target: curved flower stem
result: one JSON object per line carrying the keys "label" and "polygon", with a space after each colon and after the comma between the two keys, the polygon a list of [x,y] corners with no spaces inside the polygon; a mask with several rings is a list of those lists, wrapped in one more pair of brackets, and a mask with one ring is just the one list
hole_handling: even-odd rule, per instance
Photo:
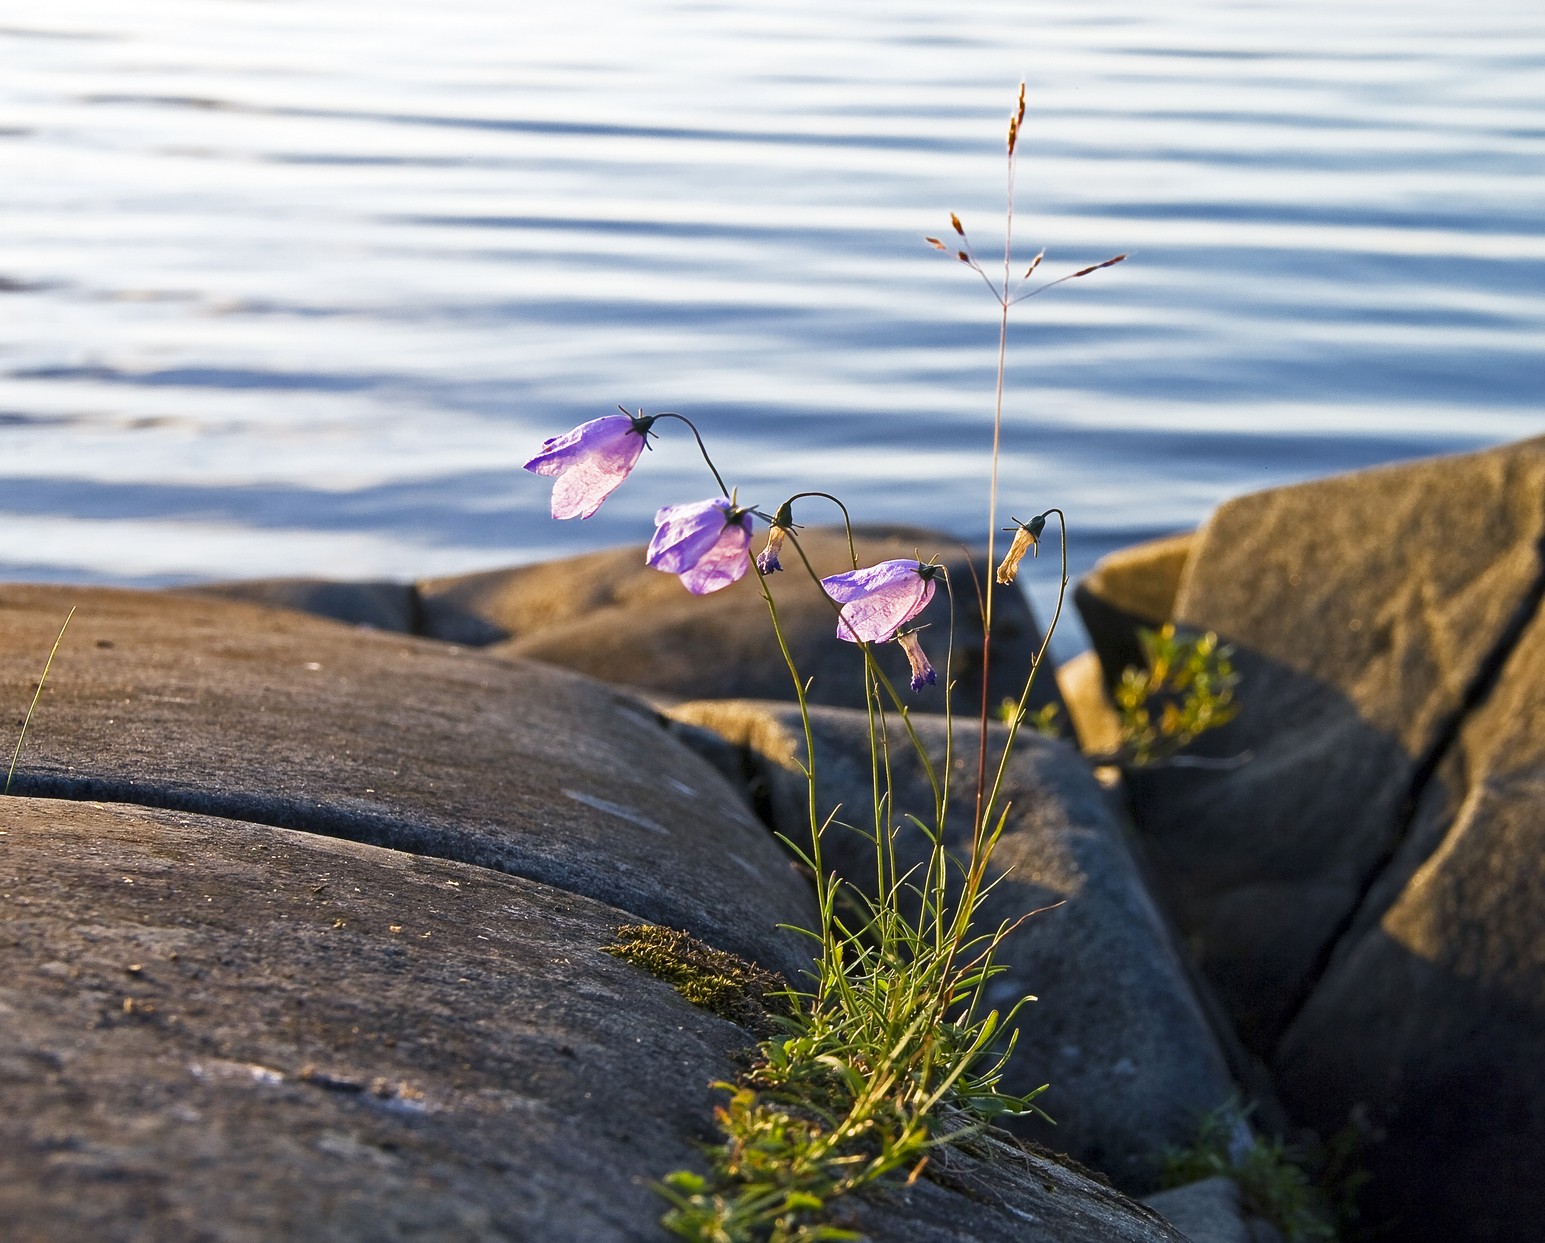
{"label": "curved flower stem", "polygon": [[718,486],[723,496],[730,498],[731,494],[722,477],[712,460],[697,428],[691,420],[681,414],[673,412],[663,412],[655,416],[656,419],[673,419],[683,422],[692,432],[702,455]]}
{"label": "curved flower stem", "polygon": [[822,491],[804,491],[788,497],[783,504],[790,507],[795,501],[808,497],[822,498],[836,505],[843,515],[843,523],[852,567],[855,571],[858,567],[852,521],[849,511],[843,502],[835,495]]}
{"label": "curved flower stem", "polygon": [[[941,789],[937,791],[935,813],[936,832],[930,855],[930,882],[933,887],[932,929],[935,955],[943,954],[945,930],[944,914],[947,902],[947,853],[945,849],[946,822],[950,798],[950,785],[954,770],[954,729],[952,668],[956,602],[952,582],[946,573],[946,587],[949,609],[949,633],[945,657],[945,694],[944,699],[945,735],[944,776]],[[975,580],[977,576],[968,555],[966,562]],[[976,582],[976,590],[980,596],[980,584]]]}
{"label": "curved flower stem", "polygon": [[[990,832],[988,827],[1005,779],[1007,767],[1035,678],[1049,648],[1050,639],[1059,621],[1068,582],[1065,517],[1060,509],[1053,507],[1044,514],[1056,513],[1059,518],[1062,572],[1056,609],[1035,656],[1012,721],[1008,725],[1008,733],[991,788],[983,794],[979,791],[979,807],[961,895],[954,912],[954,926],[947,940],[948,948],[944,958],[943,973],[946,979],[954,973],[957,951],[968,942],[970,919],[985,891],[986,867],[998,839],[1006,825],[1008,808],[1003,809]],[[979,760],[984,763],[988,744],[984,712],[979,748]],[[967,964],[960,972],[968,975],[973,965]]]}

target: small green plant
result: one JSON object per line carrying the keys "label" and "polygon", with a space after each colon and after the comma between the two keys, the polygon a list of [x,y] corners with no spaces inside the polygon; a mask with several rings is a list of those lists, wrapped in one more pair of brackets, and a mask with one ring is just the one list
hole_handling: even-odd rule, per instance
{"label": "small green plant", "polygon": [[1318,1184],[1343,1239],[1360,1237],[1358,1231],[1361,1218],[1359,1198],[1372,1177],[1363,1163],[1365,1149],[1371,1137],[1371,1129],[1363,1106],[1356,1106],[1348,1123],[1325,1141],[1318,1162]]}
{"label": "small green plant", "polygon": [[1113,695],[1120,718],[1121,744],[1117,759],[1134,767],[1158,764],[1171,758],[1205,732],[1229,722],[1239,710],[1232,695],[1239,679],[1231,663],[1232,650],[1210,632],[1192,639],[1179,636],[1171,623],[1157,630],[1143,629],[1139,633],[1147,668],[1128,667]]}
{"label": "small green plant", "polygon": [[54,658],[58,651],[66,631],[75,611],[73,606],[63,622],[46,661],[34,694],[22,724],[9,766],[3,794],[8,796],[27,732],[38,704]]}
{"label": "small green plant", "polygon": [[672,985],[687,1001],[753,1031],[765,1028],[772,1013],[786,1011],[787,983],[779,976],[733,954],[715,949],[682,931],[655,925],[624,925],[616,928],[616,940],[601,951],[631,962]]}
{"label": "small green plant", "polygon": [[1056,739],[1065,736],[1059,718],[1061,710],[1057,703],[1048,703],[1033,714],[1026,714],[1014,698],[1005,697],[998,707],[997,718],[1001,724],[1010,725],[1020,721],[1044,737]]}
{"label": "small green plant", "polygon": [[1229,1177],[1238,1185],[1243,1206],[1250,1212],[1269,1221],[1282,1232],[1288,1243],[1311,1243],[1336,1240],[1336,1233],[1302,1154],[1278,1137],[1263,1138],[1251,1135],[1237,1106],[1231,1104],[1207,1114],[1199,1125],[1197,1137],[1189,1147],[1165,1151],[1163,1180],[1165,1187],[1175,1187],[1217,1176]]}

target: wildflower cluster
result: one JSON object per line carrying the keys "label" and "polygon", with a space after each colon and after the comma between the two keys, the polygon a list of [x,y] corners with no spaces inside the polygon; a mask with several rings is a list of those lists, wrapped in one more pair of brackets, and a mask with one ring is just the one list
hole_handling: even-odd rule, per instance
{"label": "wildflower cluster", "polygon": [[[1014,1048],[1015,1018],[1030,996],[997,1010],[988,989],[1004,969],[994,956],[1027,915],[986,930],[978,926],[983,900],[998,882],[988,865],[1009,818],[1000,798],[1010,756],[1067,587],[1065,520],[1055,506],[1014,526],[1013,544],[982,588],[982,709],[968,842],[946,842],[956,764],[935,765],[910,719],[907,706],[873,659],[872,645],[895,642],[908,657],[914,693],[939,681],[916,623],[949,575],[937,562],[901,558],[818,577],[800,545],[793,505],[806,498],[823,498],[848,515],[838,498],[822,492],[797,492],[770,514],[741,502],[725,484],[694,425],[680,414],[620,411],[547,441],[525,469],[553,478],[553,517],[589,517],[631,472],[663,420],[687,425],[719,489],[715,496],[659,508],[645,560],[698,596],[719,591],[755,573],[791,676],[804,730],[809,841],[782,839],[812,875],[820,924],[810,931],[817,953],[808,982],[789,988],[779,1035],[767,1038],[717,1114],[724,1141],[709,1157],[710,1174],[674,1171],[659,1188],[673,1206],[663,1222],[674,1234],[705,1243],[806,1243],[855,1236],[830,1224],[830,1201],[897,1172],[918,1177],[939,1148],[964,1141],[997,1118],[1039,1111],[1032,1093],[1014,1096],[1001,1089],[1003,1069]],[[873,784],[873,824],[860,830],[874,850],[873,888],[833,875],[822,865],[823,835],[838,821],[817,807],[814,734],[804,684],[783,635],[767,578],[781,570],[791,547],[836,615],[836,639],[859,646],[864,662]],[[988,694],[994,586],[1012,584],[1027,553],[1035,557],[1051,514],[1058,517],[1063,575],[1057,605],[1019,699],[1011,705],[1002,751],[989,766]],[[951,214],[955,245],[927,239],[988,279],[1005,321],[1014,301],[1122,261],[1122,255],[1036,287],[1028,287],[1042,254],[1013,282],[1007,240],[1002,283],[987,277],[973,255],[961,221]],[[896,805],[892,750],[904,733],[934,793],[927,815]],[[988,530],[990,564],[996,520],[1006,331],[1000,331]],[[914,869],[898,865],[897,834],[921,832],[928,857]],[[1007,137],[1010,174],[1025,111],[1023,86]],[[753,560],[749,545],[756,521],[767,524],[767,544]],[[947,684],[944,718],[947,747],[954,746]]]}
{"label": "wildflower cluster", "polygon": [[[754,562],[760,577],[782,570],[779,552],[796,530],[792,515],[793,499],[784,502],[772,516],[738,503],[732,493],[717,497],[662,507],[654,514],[655,530],[644,559],[649,566],[678,576],[688,591],[699,596],[721,590],[744,577],[753,564],[749,552],[754,517],[769,523],[767,546]],[[685,422],[702,448],[701,437],[689,419],[672,412],[649,416],[624,412],[592,420],[545,442],[540,451],[523,465],[526,470],[555,479],[550,508],[554,519],[590,517],[633,470],[661,418]],[[837,610],[837,638],[857,644],[896,642],[910,661],[912,690],[937,683],[937,675],[921,646],[918,630],[902,630],[931,602],[942,566],[901,558],[819,579],[820,587]],[[704,449],[704,458],[722,488],[722,478]]]}

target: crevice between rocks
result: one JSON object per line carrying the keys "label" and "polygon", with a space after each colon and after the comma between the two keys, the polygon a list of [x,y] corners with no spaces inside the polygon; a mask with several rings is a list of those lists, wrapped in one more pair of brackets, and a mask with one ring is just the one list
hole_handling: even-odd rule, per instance
{"label": "crevice between rocks", "polygon": [[415,637],[433,638],[427,633],[428,617],[428,606],[417,584],[410,582],[406,586],[408,634]]}
{"label": "crevice between rocks", "polygon": [[[1527,629],[1545,607],[1545,535],[1536,544],[1536,573],[1529,590],[1525,592],[1458,704],[1442,723],[1435,739],[1415,766],[1398,814],[1399,830],[1362,879],[1357,898],[1332,931],[1280,1029],[1283,1034],[1291,1030],[1331,967],[1350,946],[1344,944],[1354,929],[1368,927],[1382,917],[1385,911],[1370,908],[1371,897],[1407,842],[1423,797],[1439,768],[1450,753],[1470,715],[1488,699]],[[1392,890],[1385,907],[1394,902],[1400,891]],[[1434,849],[1441,840],[1441,836],[1434,840]]]}
{"label": "crevice between rocks", "polygon": [[581,892],[567,885],[555,870],[538,866],[519,869],[491,857],[494,852],[454,848],[465,840],[453,833],[395,817],[376,814],[368,816],[309,800],[238,793],[212,794],[209,790],[143,786],[114,779],[18,773],[9,796],[47,798],[80,803],[103,802],[212,817],[241,823],[300,832],[377,847],[419,857],[441,859],[537,883],[561,892],[609,906],[625,917],[648,920],[651,916],[619,905],[614,895]]}

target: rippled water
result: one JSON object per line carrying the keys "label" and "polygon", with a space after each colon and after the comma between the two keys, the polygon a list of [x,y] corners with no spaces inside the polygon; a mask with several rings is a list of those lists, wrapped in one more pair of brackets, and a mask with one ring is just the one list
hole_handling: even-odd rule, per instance
{"label": "rippled water", "polygon": [[410,577],[476,568],[646,537],[653,508],[713,491],[685,439],[669,439],[592,521],[554,525],[545,516],[547,486],[517,469],[543,437],[620,404],[692,414],[742,497],[770,507],[795,488],[839,491],[863,520],[924,522],[967,535],[984,527],[996,306],[974,275],[921,243],[958,211],[986,259],[1001,245],[1003,124],[1021,76],[1031,99],[1017,186],[1023,256],[1045,245],[1052,276],[1126,250],[1131,262],[1015,307],[1005,434],[1005,512],[1061,505],[1073,524],[1075,570],[1114,544],[1191,525],[1224,496],[1335,470],[1545,431],[1545,9],[1534,3],[1352,0],[808,3],[605,1],[587,6],[391,0],[58,0],[0,7],[0,575],[145,583],[264,573]]}

